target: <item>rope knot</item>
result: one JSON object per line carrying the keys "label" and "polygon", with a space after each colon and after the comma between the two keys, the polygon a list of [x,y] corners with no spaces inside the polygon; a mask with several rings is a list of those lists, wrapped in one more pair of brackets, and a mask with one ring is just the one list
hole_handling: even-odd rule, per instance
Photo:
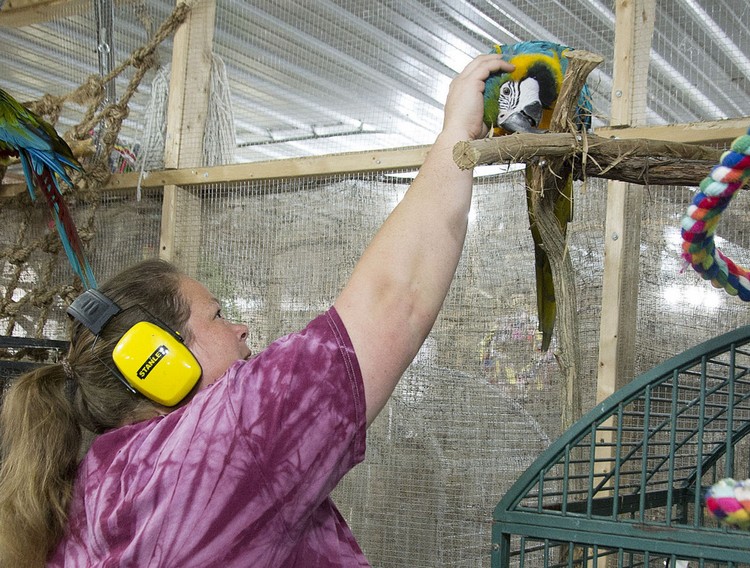
{"label": "rope knot", "polygon": [[48,118],[53,125],[57,123],[62,110],[62,104],[64,100],[64,97],[56,97],[50,94],[45,94],[39,99],[26,105],[31,111],[37,114]]}
{"label": "rope knot", "polygon": [[149,46],[144,46],[135,51],[132,56],[132,63],[134,67],[145,69],[149,69],[156,66],[157,60],[153,49],[149,48]]}
{"label": "rope knot", "polygon": [[89,75],[84,83],[77,88],[70,96],[70,100],[78,104],[84,104],[93,101],[96,103],[103,99],[105,93],[104,88],[104,84],[101,77],[97,75]]}

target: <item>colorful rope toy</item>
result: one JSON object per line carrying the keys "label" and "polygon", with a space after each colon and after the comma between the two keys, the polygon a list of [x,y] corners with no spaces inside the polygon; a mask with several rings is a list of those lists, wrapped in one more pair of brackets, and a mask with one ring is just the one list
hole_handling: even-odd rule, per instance
{"label": "colorful rope toy", "polygon": [[750,177],[750,128],[748,133],[737,138],[731,145],[731,149],[723,154],[720,162],[700,184],[700,190],[694,197],[682,222],[683,256],[704,279],[709,280],[716,288],[723,288],[731,295],[738,295],[744,301],[750,301],[750,271],[738,265],[715,247],[714,235],[721,214],[727,206],[735,193]]}
{"label": "colorful rope toy", "polygon": [[750,529],[750,479],[739,481],[729,478],[724,478],[709,488],[705,497],[705,502],[708,513],[724,525],[745,530]]}

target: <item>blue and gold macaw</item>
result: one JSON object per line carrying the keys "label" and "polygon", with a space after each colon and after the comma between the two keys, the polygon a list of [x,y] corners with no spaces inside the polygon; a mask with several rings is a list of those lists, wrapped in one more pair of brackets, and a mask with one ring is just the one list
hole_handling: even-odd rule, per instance
{"label": "blue and gold macaw", "polygon": [[90,265],[83,252],[83,247],[71,214],[59,189],[58,178],[72,188],[73,183],[65,170],[66,166],[82,173],[82,166],[74,156],[68,144],[60,137],[52,126],[37,115],[23,106],[6,92],[0,88],[0,158],[16,157],[20,159],[26,181],[32,200],[36,199],[35,187],[45,196],[66,254],[73,269],[80,278],[86,289],[96,288],[96,282]]}
{"label": "blue and gold macaw", "polygon": [[[514,72],[493,74],[486,80],[484,95],[484,121],[490,130],[489,136],[508,135],[516,132],[539,133],[548,128],[568,63],[564,53],[571,48],[546,41],[527,41],[509,45],[496,45],[494,50],[515,66]],[[549,348],[556,315],[555,293],[550,264],[534,220],[527,168],[527,199],[530,227],[534,244],[539,328],[542,334],[541,351],[546,352]],[[572,216],[573,206],[573,181],[571,176],[564,184],[561,197],[556,200],[554,210],[564,236]],[[578,129],[587,130],[591,127],[592,110],[590,92],[585,86],[579,98],[576,119]]]}

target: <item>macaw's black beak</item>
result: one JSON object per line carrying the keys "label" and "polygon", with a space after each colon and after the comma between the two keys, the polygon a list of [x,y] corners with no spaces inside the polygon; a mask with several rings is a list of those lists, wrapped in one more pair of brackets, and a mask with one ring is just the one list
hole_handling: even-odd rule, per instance
{"label": "macaw's black beak", "polygon": [[541,103],[535,101],[522,109],[511,114],[501,122],[497,122],[499,127],[508,132],[542,133],[546,131],[537,128],[541,120],[543,111]]}

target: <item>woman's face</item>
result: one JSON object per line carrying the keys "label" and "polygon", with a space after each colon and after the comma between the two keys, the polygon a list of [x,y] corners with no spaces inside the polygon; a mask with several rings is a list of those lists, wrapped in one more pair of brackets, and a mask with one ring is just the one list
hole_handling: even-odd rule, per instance
{"label": "woman's face", "polygon": [[247,325],[229,322],[222,317],[220,304],[202,284],[192,278],[184,277],[180,287],[182,294],[190,306],[190,316],[187,323],[190,334],[190,341],[185,343],[201,365],[203,371],[199,384],[199,389],[212,384],[237,360],[250,358],[251,352],[246,343],[248,332]]}

